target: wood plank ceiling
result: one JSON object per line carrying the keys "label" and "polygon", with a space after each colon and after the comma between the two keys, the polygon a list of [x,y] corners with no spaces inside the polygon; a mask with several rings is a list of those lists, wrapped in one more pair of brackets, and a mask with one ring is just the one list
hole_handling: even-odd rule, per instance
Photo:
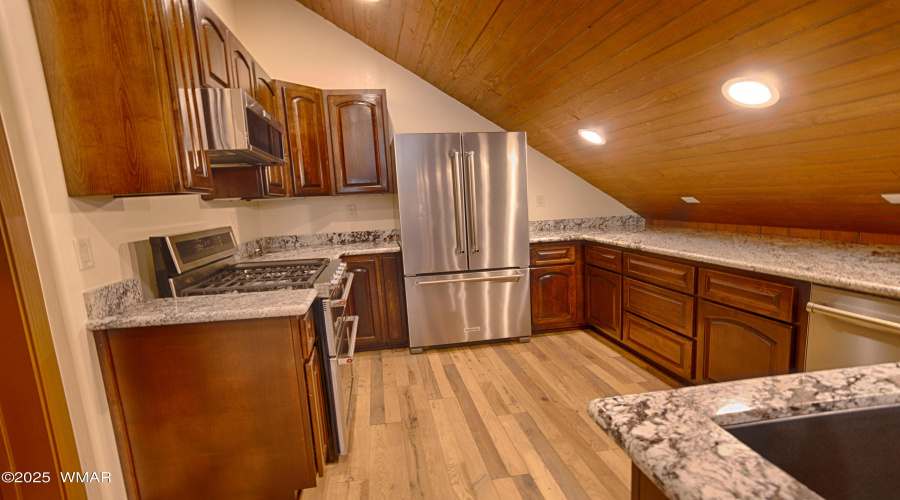
{"label": "wood plank ceiling", "polygon": [[[299,0],[302,4],[507,130],[527,130],[530,145],[647,218],[676,220],[900,233],[900,205],[891,205],[879,195],[900,192],[900,3],[896,0],[531,0]],[[762,75],[776,83],[782,98],[771,108],[747,109],[726,101],[721,92],[722,84],[735,76]],[[597,129],[608,140],[604,146],[591,145],[576,135],[579,128]],[[691,195],[702,202],[691,206],[680,199]]]}

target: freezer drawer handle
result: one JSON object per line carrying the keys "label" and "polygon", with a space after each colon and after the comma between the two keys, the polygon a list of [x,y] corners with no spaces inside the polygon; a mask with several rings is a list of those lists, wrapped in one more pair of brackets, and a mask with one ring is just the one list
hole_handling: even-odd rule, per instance
{"label": "freezer drawer handle", "polygon": [[477,213],[476,200],[475,177],[474,151],[469,151],[465,153],[468,170],[468,188],[467,190],[469,198],[469,215],[471,224],[469,226],[471,253],[479,253],[477,238]]}
{"label": "freezer drawer handle", "polygon": [[337,361],[339,365],[351,364],[353,362],[357,337],[359,318],[356,314],[353,316],[347,316],[346,321],[352,321],[353,325],[347,354],[345,357],[338,357]]}
{"label": "freezer drawer handle", "polygon": [[843,310],[811,302],[809,302],[806,307],[807,311],[811,313],[816,313],[835,318],[859,325],[873,328],[896,335],[900,335],[900,323],[885,320]]}
{"label": "freezer drawer handle", "polygon": [[462,221],[464,217],[462,197],[462,182],[461,177],[460,155],[459,151],[452,151],[453,172],[454,204],[454,215],[456,230],[456,254],[462,254],[466,251],[463,247],[463,238],[464,240]]}
{"label": "freezer drawer handle", "polygon": [[477,282],[519,282],[524,276],[524,274],[514,274],[516,275],[490,277],[472,278],[464,278],[433,281],[423,281],[415,280],[415,286],[435,285],[442,284]]}

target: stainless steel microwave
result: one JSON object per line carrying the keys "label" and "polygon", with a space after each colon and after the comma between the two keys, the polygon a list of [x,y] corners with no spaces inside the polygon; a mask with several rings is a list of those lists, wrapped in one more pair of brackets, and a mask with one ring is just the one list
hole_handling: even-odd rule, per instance
{"label": "stainless steel microwave", "polygon": [[210,164],[215,167],[286,165],[283,140],[284,127],[254,99],[241,89],[199,89],[204,108],[206,130],[208,139]]}

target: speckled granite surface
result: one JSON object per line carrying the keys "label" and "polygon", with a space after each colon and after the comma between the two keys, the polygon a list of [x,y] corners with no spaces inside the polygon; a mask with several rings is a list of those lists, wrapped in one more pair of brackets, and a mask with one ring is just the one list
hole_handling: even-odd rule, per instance
{"label": "speckled granite surface", "polygon": [[900,362],[880,365],[770,377],[594,400],[589,405],[588,410],[593,419],[620,445],[645,474],[672,499],[805,499],[821,497],[766,460],[719,426],[836,410],[900,403]]}
{"label": "speckled granite surface", "polygon": [[[86,328],[91,330],[234,320],[297,315],[306,314],[316,295],[316,289],[306,290],[215,295],[215,296],[143,300],[140,283],[136,277],[83,293],[88,317]],[[301,245],[289,250],[277,245],[266,248],[275,249],[269,253],[258,252],[252,258],[246,257],[244,261],[258,262],[315,258],[335,259],[345,255],[358,255],[399,252],[399,244],[382,238],[353,243],[335,244]],[[370,233],[389,234],[383,231]]]}
{"label": "speckled granite surface", "polygon": [[900,246],[882,245],[867,245],[806,239],[716,232],[690,229],[653,227],[645,230],[600,231],[596,230],[544,230],[531,232],[531,242],[567,241],[580,239],[741,269],[808,281],[815,283],[900,299]]}
{"label": "speckled granite surface", "polygon": [[120,311],[139,305],[143,300],[141,284],[139,278],[134,277],[95,289],[84,292],[83,298],[88,319],[112,315]]}
{"label": "speckled granite surface", "polygon": [[316,297],[316,291],[312,289],[265,292],[243,293],[160,299],[155,299],[128,307],[121,312],[87,321],[86,328],[92,330],[210,322],[274,317],[297,316],[306,313]]}
{"label": "speckled granite surface", "polygon": [[629,216],[618,216],[587,218],[579,218],[533,221],[528,222],[530,231],[560,231],[593,229],[594,230],[620,230],[624,229],[633,230],[642,230],[645,226],[645,221],[642,217],[635,215]]}

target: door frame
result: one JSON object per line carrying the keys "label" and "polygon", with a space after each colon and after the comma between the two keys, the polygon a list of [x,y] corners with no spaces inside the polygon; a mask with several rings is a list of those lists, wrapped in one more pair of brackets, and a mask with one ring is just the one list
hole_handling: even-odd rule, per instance
{"label": "door frame", "polygon": [[[82,471],[53,341],[33,248],[14,168],[4,123],[0,115],[0,244],[4,245],[8,253],[13,282],[20,305],[20,310],[34,370],[30,376],[34,377],[42,400],[44,425],[54,453],[55,469],[49,473]],[[60,498],[78,500],[87,499],[84,485],[76,482],[61,483]],[[9,453],[5,441],[0,435],[0,446],[4,447],[3,454]]]}

